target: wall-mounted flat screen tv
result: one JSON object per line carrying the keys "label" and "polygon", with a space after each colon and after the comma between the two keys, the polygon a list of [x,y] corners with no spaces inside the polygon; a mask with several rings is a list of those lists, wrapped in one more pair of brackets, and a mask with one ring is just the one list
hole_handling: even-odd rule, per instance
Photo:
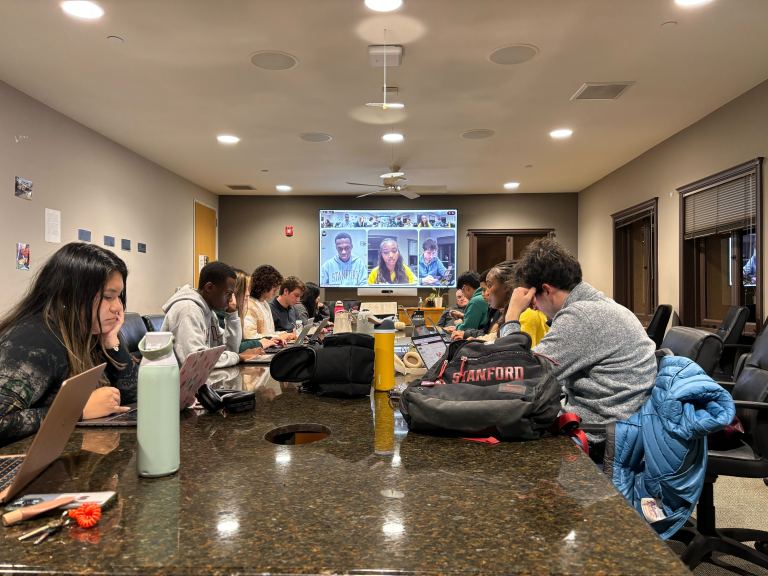
{"label": "wall-mounted flat screen tv", "polygon": [[319,258],[320,282],[321,287],[455,287],[456,280],[457,226],[457,211],[453,209],[407,210],[323,210],[319,211],[320,251]]}

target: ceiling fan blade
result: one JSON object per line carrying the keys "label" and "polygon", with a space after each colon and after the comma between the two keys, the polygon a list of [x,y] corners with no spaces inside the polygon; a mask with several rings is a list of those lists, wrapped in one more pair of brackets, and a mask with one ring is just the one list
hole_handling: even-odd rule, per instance
{"label": "ceiling fan blade", "polygon": [[349,185],[364,186],[368,186],[373,187],[380,188],[383,187],[379,184],[375,185],[369,184],[360,183],[352,182],[347,182],[345,183]]}
{"label": "ceiling fan blade", "polygon": [[427,186],[414,185],[410,185],[406,187],[412,192],[427,193],[438,193],[447,191],[447,185]]}
{"label": "ceiling fan blade", "polygon": [[397,190],[400,194],[409,199],[415,199],[420,197],[420,195],[412,190],[413,186],[404,186],[406,187],[401,187]]}
{"label": "ceiling fan blade", "polygon": [[363,198],[372,195],[377,194],[377,193],[382,191],[382,189],[380,189],[378,190],[373,191],[360,195],[356,196],[356,198]]}

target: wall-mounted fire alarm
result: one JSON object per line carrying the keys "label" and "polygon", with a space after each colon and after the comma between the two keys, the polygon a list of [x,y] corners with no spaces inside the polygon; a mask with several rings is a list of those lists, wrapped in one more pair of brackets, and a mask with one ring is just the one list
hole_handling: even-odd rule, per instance
{"label": "wall-mounted fire alarm", "polygon": [[291,225],[286,225],[284,228],[284,232],[286,237],[292,237],[294,234],[294,227]]}

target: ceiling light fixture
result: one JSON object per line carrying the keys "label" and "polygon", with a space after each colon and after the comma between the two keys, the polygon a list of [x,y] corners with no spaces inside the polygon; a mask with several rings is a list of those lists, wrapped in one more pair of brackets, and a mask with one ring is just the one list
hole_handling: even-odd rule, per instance
{"label": "ceiling light fixture", "polygon": [[696,7],[704,5],[709,3],[714,0],[675,0],[675,2],[678,6],[687,8],[690,7]]}
{"label": "ceiling light fixture", "polygon": [[290,192],[292,191],[292,187],[288,185],[280,184],[279,184],[275,186],[275,187],[278,192]]}
{"label": "ceiling light fixture", "polygon": [[550,137],[554,139],[566,139],[571,137],[573,133],[573,130],[566,128],[562,128],[554,130],[549,133]]}
{"label": "ceiling light fixture", "polygon": [[402,6],[402,0],[364,0],[365,6],[371,10],[378,12],[390,12],[396,10]]}
{"label": "ceiling light fixture", "polygon": [[404,135],[400,133],[392,132],[391,133],[387,133],[382,136],[382,140],[389,143],[401,143],[404,139]]}
{"label": "ceiling light fixture", "polygon": [[226,134],[222,134],[217,136],[218,142],[222,144],[232,145],[237,144],[240,140],[240,138],[234,135]]}
{"label": "ceiling light fixture", "polygon": [[101,18],[104,14],[104,10],[97,4],[93,2],[84,0],[68,0],[61,2],[60,5],[63,11],[70,16],[81,19],[88,20],[95,20]]}
{"label": "ceiling light fixture", "polygon": [[504,189],[509,190],[514,190],[518,188],[519,188],[520,184],[519,182],[508,182],[503,185]]}
{"label": "ceiling light fixture", "polygon": [[405,173],[401,171],[397,171],[395,172],[391,172],[383,174],[380,175],[380,178],[384,179],[399,178],[403,178],[405,175]]}

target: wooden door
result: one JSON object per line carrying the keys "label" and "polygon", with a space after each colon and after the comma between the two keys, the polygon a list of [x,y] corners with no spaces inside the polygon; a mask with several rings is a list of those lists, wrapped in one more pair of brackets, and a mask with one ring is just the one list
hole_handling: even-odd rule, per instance
{"label": "wooden door", "polygon": [[208,262],[213,261],[217,259],[217,214],[216,210],[196,201],[194,205],[194,242],[193,265],[193,286],[197,287],[200,269]]}

